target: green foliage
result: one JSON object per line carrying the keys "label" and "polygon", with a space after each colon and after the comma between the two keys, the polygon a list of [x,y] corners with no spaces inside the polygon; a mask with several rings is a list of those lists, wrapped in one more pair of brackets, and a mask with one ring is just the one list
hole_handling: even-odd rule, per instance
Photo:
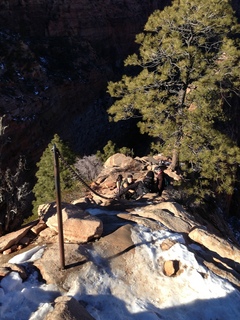
{"label": "green foliage", "polygon": [[[75,160],[75,156],[66,144],[63,143],[63,142],[57,134],[55,134],[54,137],[45,150],[40,160],[37,164],[38,170],[36,174],[37,181],[33,189],[33,192],[35,196],[35,200],[33,202],[33,212],[36,216],[38,206],[47,202],[55,201],[56,199],[55,189],[54,166],[54,155],[52,149],[54,144],[55,144],[60,153],[64,158],[70,165],[74,164]],[[60,184],[62,200],[65,201],[64,196],[73,189],[76,185],[76,181],[74,181],[71,173],[69,169],[65,168],[59,159],[60,180]]]}
{"label": "green foliage", "polygon": [[117,144],[113,143],[110,139],[105,146],[103,148],[103,152],[102,152],[99,150],[97,151],[96,156],[103,162],[104,162],[111,156],[116,153],[116,145]]}
{"label": "green foliage", "polygon": [[133,150],[127,147],[122,147],[118,149],[118,152],[130,157],[134,157],[134,153]]}
{"label": "green foliage", "polygon": [[239,70],[240,54],[238,36],[240,29],[229,2],[224,0],[182,0],[173,2],[171,6],[167,7],[162,11],[156,11],[150,16],[143,33],[137,35],[136,41],[139,45],[139,54],[129,55],[124,64],[136,66],[141,70],[136,76],[124,75],[121,80],[115,83],[109,82],[108,91],[117,101],[107,110],[114,121],[124,120],[134,117],[140,118],[138,124],[140,131],[158,139],[158,144],[152,147],[168,154],[170,150],[178,152],[180,161],[188,163],[186,176],[189,180],[188,190],[201,198],[208,194],[218,192],[232,193],[237,165],[240,163],[240,152],[235,142],[230,140],[222,131],[217,130],[220,122],[224,123],[227,119],[224,113],[224,105],[231,109],[232,98],[235,94],[239,95],[240,75]]}
{"label": "green foliage", "polygon": [[105,162],[108,158],[116,153],[121,153],[127,155],[125,156],[129,156],[133,157],[133,152],[130,148],[124,147],[118,148],[115,143],[110,140],[109,140],[107,144],[103,147],[103,152],[102,152],[99,150],[97,151],[96,156],[103,162]]}

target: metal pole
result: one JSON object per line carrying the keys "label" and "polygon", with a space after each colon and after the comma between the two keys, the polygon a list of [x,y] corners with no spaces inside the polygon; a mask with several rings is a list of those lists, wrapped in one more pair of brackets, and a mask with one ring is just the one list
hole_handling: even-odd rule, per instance
{"label": "metal pole", "polygon": [[57,208],[58,228],[59,247],[60,255],[60,265],[61,269],[64,269],[65,267],[64,245],[63,227],[62,218],[61,198],[60,184],[59,165],[59,158],[58,158],[56,145],[54,143],[53,147],[54,157],[54,170],[55,182],[56,198]]}

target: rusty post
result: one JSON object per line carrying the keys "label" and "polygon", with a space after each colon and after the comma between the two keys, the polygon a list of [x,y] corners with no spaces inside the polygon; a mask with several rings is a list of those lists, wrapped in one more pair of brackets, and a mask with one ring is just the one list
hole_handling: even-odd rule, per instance
{"label": "rusty post", "polygon": [[59,158],[58,158],[56,145],[54,143],[53,147],[54,159],[54,170],[55,182],[56,198],[57,208],[58,228],[59,247],[60,255],[60,265],[61,269],[64,269],[65,267],[64,245],[63,227],[62,218],[61,198],[60,182],[59,165]]}

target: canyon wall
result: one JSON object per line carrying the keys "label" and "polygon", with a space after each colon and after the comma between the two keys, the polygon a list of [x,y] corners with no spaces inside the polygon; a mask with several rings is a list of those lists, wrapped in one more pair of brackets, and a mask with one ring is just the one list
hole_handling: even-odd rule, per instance
{"label": "canyon wall", "polygon": [[[110,97],[106,94],[106,90],[108,81],[119,79],[121,75],[124,59],[136,50],[137,46],[134,41],[136,34],[141,32],[150,14],[156,9],[161,9],[170,4],[171,0],[149,0],[145,1],[137,0],[97,0],[93,1],[85,0],[2,0],[0,6],[0,116],[5,115],[3,121],[7,128],[5,132],[4,147],[0,161],[2,166],[10,164],[20,154],[26,155],[30,162],[36,162],[51,139],[54,133],[58,133],[64,140],[68,140],[74,150],[81,155],[94,153],[104,145],[110,138],[121,142],[123,134],[134,138],[136,133],[129,135],[129,131],[134,130],[130,123],[123,123],[113,124],[109,123],[106,109],[111,103]],[[233,6],[239,17],[240,7],[238,0],[233,0]]]}
{"label": "canyon wall", "polygon": [[132,0],[128,1],[108,0],[95,1],[81,0],[13,0],[9,1],[5,0],[0,3],[0,33],[2,61],[0,71],[1,90],[0,105],[0,113],[5,115],[4,124],[8,126],[5,132],[4,151],[2,155],[2,165],[9,165],[20,154],[26,155],[29,161],[36,162],[51,139],[54,133],[58,133],[63,139],[70,141],[71,147],[81,155],[95,152],[113,137],[121,139],[123,132],[122,126],[129,126],[129,124],[120,124],[113,129],[113,125],[109,123],[106,111],[109,101],[106,91],[107,82],[116,79],[122,69],[124,59],[136,49],[135,35],[141,31],[149,16],[155,9],[164,7],[170,1],[150,1]]}

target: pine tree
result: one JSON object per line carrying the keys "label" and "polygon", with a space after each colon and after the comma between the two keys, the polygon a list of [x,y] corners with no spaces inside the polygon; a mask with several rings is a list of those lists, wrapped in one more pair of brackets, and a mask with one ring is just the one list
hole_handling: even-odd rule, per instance
{"label": "pine tree", "polygon": [[116,153],[121,153],[127,156],[133,157],[134,153],[132,152],[134,151],[129,148],[124,146],[120,148],[118,147],[117,146],[113,141],[109,140],[105,146],[103,148],[103,152],[102,152],[99,150],[97,151],[96,156],[103,162],[105,162],[108,158]]}
{"label": "pine tree", "polygon": [[239,63],[240,59],[239,40],[239,33],[240,29],[228,0],[177,0],[162,11],[157,10],[149,18],[142,33],[136,36],[136,41],[139,45],[139,54],[134,54],[128,57],[125,62],[125,66],[135,66],[137,71],[134,76],[124,75],[121,80],[115,83],[110,82],[108,86],[108,93],[117,99],[108,111],[114,121],[124,120],[134,117],[140,118],[138,123],[141,133],[147,133],[159,141],[155,149],[166,153],[173,152],[177,159],[186,164],[185,170],[190,181],[188,192],[202,197],[207,193],[224,192],[231,194],[233,190],[237,166],[240,162],[240,152],[238,146],[226,135],[224,123],[230,122],[224,112],[225,108],[232,108],[231,102],[234,95],[239,95],[240,73]]}
{"label": "pine tree", "polygon": [[[36,174],[37,181],[33,189],[33,192],[35,196],[35,200],[33,202],[33,212],[36,216],[38,206],[47,202],[55,201],[56,197],[55,189],[54,166],[54,158],[52,149],[54,144],[55,144],[57,148],[66,161],[71,165],[75,163],[75,156],[68,146],[64,143],[56,133],[54,137],[45,150],[40,160],[37,164],[38,170]],[[71,173],[69,169],[65,168],[61,161],[59,161],[60,181],[61,191],[66,190],[70,190],[74,183]]]}

